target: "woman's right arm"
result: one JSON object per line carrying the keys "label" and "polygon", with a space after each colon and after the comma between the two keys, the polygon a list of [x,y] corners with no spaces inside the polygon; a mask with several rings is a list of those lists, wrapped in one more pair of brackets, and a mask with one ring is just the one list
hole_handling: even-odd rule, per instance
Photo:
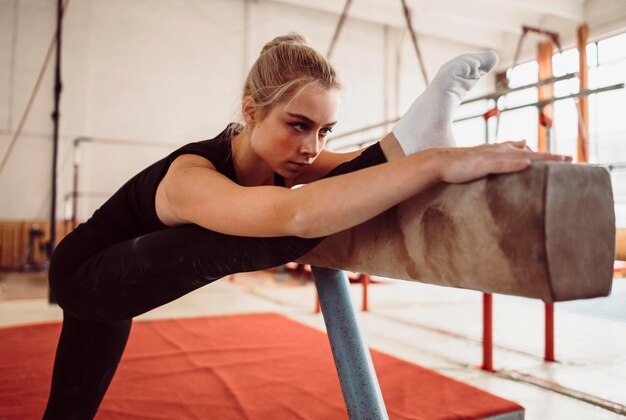
{"label": "woman's right arm", "polygon": [[184,155],[173,162],[157,193],[157,208],[172,216],[166,223],[172,225],[193,223],[215,231],[231,235],[264,237],[283,236],[298,236],[307,238],[325,236],[356,226],[440,182],[465,182],[493,173],[511,172],[526,169],[532,160],[565,160],[559,156],[532,153],[519,142],[467,148],[431,149],[353,172],[312,182],[293,189],[271,186],[245,187],[237,184],[215,171],[209,161],[198,156]]}

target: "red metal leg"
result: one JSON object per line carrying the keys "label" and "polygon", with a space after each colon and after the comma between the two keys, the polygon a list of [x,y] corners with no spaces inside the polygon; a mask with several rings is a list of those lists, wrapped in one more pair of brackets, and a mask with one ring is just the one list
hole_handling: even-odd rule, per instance
{"label": "red metal leg", "polygon": [[494,372],[493,365],[493,352],[492,319],[492,294],[484,293],[483,296],[483,363],[481,368],[487,371]]}
{"label": "red metal leg", "polygon": [[551,362],[557,361],[555,360],[554,341],[554,305],[550,303],[545,303],[545,353],[544,360]]}

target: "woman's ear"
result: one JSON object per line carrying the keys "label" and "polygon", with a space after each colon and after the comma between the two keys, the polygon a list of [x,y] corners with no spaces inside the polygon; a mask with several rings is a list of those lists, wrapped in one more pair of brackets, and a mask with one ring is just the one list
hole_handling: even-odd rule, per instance
{"label": "woman's ear", "polygon": [[256,121],[256,115],[257,111],[256,106],[254,99],[250,96],[246,96],[242,102],[242,113],[245,120],[248,126],[254,126]]}

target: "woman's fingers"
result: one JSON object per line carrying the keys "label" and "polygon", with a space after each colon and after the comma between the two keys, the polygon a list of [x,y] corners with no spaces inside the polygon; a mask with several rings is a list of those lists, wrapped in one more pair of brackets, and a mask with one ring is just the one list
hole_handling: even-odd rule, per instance
{"label": "woman's fingers", "polygon": [[508,141],[500,143],[498,144],[509,145],[519,149],[523,149],[527,148],[527,144],[525,139],[521,139],[523,140]]}
{"label": "woman's fingers", "polygon": [[465,182],[480,178],[488,174],[518,172],[526,169],[531,166],[533,161],[546,161],[571,162],[573,157],[549,153],[538,153],[531,150],[527,145],[525,139],[494,144],[488,144],[467,148],[453,148],[448,150],[444,157],[444,162],[442,168],[442,180],[446,182]]}
{"label": "woman's fingers", "polygon": [[488,173],[509,173],[514,172],[521,171],[527,168],[531,165],[531,159],[503,159],[499,160],[492,161],[491,167],[488,169]]}
{"label": "woman's fingers", "polygon": [[[522,149],[496,152],[491,158],[486,160],[487,170],[488,173],[504,173],[521,171],[531,166],[533,161],[550,161],[567,162],[573,159],[569,156],[546,153],[539,153],[528,150],[526,146]],[[511,142],[511,144],[522,145],[522,142]]]}
{"label": "woman's fingers", "polygon": [[544,153],[528,152],[531,160],[541,160],[560,161],[569,162],[573,161],[571,156],[561,155],[556,154]]}
{"label": "woman's fingers", "polygon": [[525,154],[529,154],[531,160],[543,160],[560,161],[564,161],[568,162],[572,161],[572,157],[563,155],[548,153],[543,153],[535,152],[527,145],[526,140],[519,140],[515,141],[509,141],[498,144],[509,146],[512,146],[521,151],[525,152]]}
{"label": "woman's fingers", "polygon": [[527,144],[526,140],[522,139],[523,140],[508,141],[497,144],[511,145],[526,152],[530,152],[534,154],[531,160],[546,160],[559,161],[570,162],[573,160],[572,156],[554,154],[550,153],[544,153],[534,152]]}

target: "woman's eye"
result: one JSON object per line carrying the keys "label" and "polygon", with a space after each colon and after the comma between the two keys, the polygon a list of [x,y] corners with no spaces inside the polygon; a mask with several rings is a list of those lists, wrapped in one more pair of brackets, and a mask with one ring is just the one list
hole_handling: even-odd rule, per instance
{"label": "woman's eye", "polygon": [[289,123],[290,127],[291,126],[298,131],[305,131],[307,127],[306,126],[305,124],[301,123]]}
{"label": "woman's eye", "polygon": [[320,135],[325,136],[329,135],[328,134],[332,133],[332,128],[330,127],[325,127],[320,130]]}

